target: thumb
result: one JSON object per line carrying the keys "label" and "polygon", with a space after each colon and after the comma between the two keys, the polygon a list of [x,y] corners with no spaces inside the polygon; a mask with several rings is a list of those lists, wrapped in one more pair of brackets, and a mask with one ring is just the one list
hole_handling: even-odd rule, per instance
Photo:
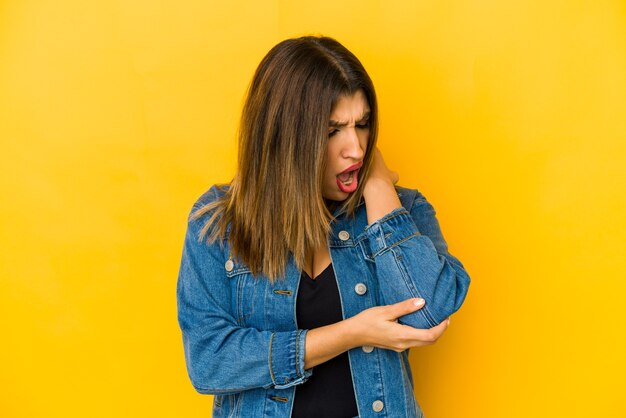
{"label": "thumb", "polygon": [[416,311],[422,308],[425,303],[424,299],[418,298],[413,298],[395,304],[389,305],[390,310],[389,312],[391,316],[395,319],[408,314]]}

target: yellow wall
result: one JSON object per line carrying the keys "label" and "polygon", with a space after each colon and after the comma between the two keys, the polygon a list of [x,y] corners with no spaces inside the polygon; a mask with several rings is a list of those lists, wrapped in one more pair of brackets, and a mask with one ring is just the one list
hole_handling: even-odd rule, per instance
{"label": "yellow wall", "polygon": [[211,183],[229,180],[234,171],[236,125],[244,91],[260,58],[278,41],[298,34],[321,33],[336,37],[360,57],[374,79],[380,98],[382,125],[380,145],[390,166],[399,171],[402,185],[417,187],[434,203],[451,251],[463,261],[474,280],[466,303],[438,344],[413,351],[411,356],[417,385],[416,394],[428,418],[480,417],[624,417],[625,335],[624,331],[626,167],[626,7],[624,1],[498,1],[275,1],[271,2],[7,0],[0,3],[0,245],[0,417],[207,416],[212,398],[195,393],[186,375],[175,305],[175,287],[186,217],[192,203]]}

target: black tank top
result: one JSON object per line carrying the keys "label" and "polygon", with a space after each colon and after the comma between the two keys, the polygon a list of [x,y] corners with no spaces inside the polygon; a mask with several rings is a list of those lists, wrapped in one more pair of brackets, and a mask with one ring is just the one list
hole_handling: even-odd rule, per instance
{"label": "black tank top", "polygon": [[[349,362],[348,353],[346,352],[328,361],[315,366],[312,374],[306,382],[296,387],[295,398],[292,413],[292,418],[351,418],[358,415]],[[338,322],[343,319],[340,298],[332,263],[313,281],[304,271],[301,275],[296,304],[296,313],[297,321],[299,329],[312,329]]]}

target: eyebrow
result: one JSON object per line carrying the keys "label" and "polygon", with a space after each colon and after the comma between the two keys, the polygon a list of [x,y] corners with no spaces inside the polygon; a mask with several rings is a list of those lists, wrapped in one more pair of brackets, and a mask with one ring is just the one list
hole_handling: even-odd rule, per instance
{"label": "eyebrow", "polygon": [[[329,122],[329,127],[344,127],[348,125],[348,122],[332,120],[332,118]],[[356,121],[356,123],[369,119],[371,112],[371,111],[367,110],[361,117],[361,118]]]}

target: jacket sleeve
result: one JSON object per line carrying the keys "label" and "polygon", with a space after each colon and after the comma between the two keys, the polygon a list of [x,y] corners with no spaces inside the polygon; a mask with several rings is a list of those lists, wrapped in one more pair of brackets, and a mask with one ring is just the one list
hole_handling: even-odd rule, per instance
{"label": "jacket sleeve", "polygon": [[363,243],[366,256],[375,263],[376,276],[379,283],[381,302],[385,304],[393,304],[410,298],[419,297],[425,299],[425,306],[418,311],[400,318],[399,322],[418,328],[430,328],[437,325],[460,308],[466,296],[470,283],[470,279],[461,262],[449,253],[432,205],[416,190],[417,195],[409,209],[404,207],[398,208],[368,226],[365,231],[366,238]]}
{"label": "jacket sleeve", "polygon": [[198,234],[203,218],[188,223],[177,284],[177,298],[178,320],[181,329],[187,370],[193,386],[201,394],[228,394],[259,387],[280,389],[303,383],[312,373],[304,370],[304,345],[307,330],[273,331],[264,331],[239,326],[231,303],[233,297],[224,266],[225,256],[218,242],[209,246],[206,241],[198,242]]}

